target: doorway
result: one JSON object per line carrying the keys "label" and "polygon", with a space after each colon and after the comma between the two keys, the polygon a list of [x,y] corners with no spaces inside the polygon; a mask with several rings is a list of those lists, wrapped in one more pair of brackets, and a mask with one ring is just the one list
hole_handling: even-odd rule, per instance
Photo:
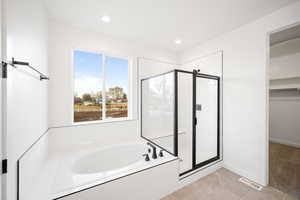
{"label": "doorway", "polygon": [[296,198],[300,198],[300,125],[299,121],[300,117],[300,35],[300,25],[298,25],[270,34],[269,81],[269,185],[282,191],[287,193]]}

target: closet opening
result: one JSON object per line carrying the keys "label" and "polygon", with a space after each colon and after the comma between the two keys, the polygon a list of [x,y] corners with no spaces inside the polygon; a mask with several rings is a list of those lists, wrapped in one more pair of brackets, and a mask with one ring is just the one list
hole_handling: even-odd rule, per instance
{"label": "closet opening", "polygon": [[298,25],[270,34],[269,75],[269,185],[293,196],[297,199],[300,198],[300,64],[300,25]]}

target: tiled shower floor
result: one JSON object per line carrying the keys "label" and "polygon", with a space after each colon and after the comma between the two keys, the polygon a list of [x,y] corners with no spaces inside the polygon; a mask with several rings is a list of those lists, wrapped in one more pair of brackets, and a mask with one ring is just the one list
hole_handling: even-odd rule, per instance
{"label": "tiled shower floor", "polygon": [[241,177],[236,174],[228,170],[221,168],[215,172],[181,189],[162,199],[163,200],[296,200],[300,198],[294,197],[286,193],[280,191],[272,187],[266,187],[259,191],[255,190],[237,180]]}

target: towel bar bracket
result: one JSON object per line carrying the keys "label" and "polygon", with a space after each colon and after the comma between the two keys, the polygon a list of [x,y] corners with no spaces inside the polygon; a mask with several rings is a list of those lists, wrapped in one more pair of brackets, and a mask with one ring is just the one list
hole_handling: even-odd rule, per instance
{"label": "towel bar bracket", "polygon": [[1,76],[2,74],[2,78],[6,79],[7,77],[7,63],[2,61],[1,60],[2,69],[1,69],[2,71]]}

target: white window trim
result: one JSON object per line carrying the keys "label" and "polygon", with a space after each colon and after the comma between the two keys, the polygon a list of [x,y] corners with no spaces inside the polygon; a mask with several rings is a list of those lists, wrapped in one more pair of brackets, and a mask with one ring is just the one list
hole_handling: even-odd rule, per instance
{"label": "white window trim", "polygon": [[[132,103],[133,99],[132,94],[133,88],[133,58],[130,56],[126,56],[118,54],[115,54],[104,51],[91,50],[80,48],[72,48],[71,53],[71,57],[72,59],[71,64],[72,80],[71,78],[72,84],[72,92],[71,109],[72,107],[71,124],[74,125],[95,124],[96,124],[125,121],[129,121],[133,120],[133,107]],[[103,58],[108,57],[112,57],[116,58],[125,59],[128,61],[128,90],[127,99],[128,103],[127,108],[127,113],[128,111],[127,117],[119,118],[105,118],[101,120],[85,121],[79,122],[75,122],[74,119],[74,95],[75,83],[74,62],[74,51],[83,51],[98,54],[100,54],[104,56]],[[103,78],[102,76],[103,80],[102,96],[106,89],[105,86],[106,75],[105,71],[105,67],[103,67],[102,70]],[[104,113],[106,109],[105,108],[102,112],[102,118]],[[105,60],[106,59],[102,59],[102,64],[104,64]],[[105,100],[106,102],[106,98],[104,98]],[[106,106],[103,107],[106,108]]]}

